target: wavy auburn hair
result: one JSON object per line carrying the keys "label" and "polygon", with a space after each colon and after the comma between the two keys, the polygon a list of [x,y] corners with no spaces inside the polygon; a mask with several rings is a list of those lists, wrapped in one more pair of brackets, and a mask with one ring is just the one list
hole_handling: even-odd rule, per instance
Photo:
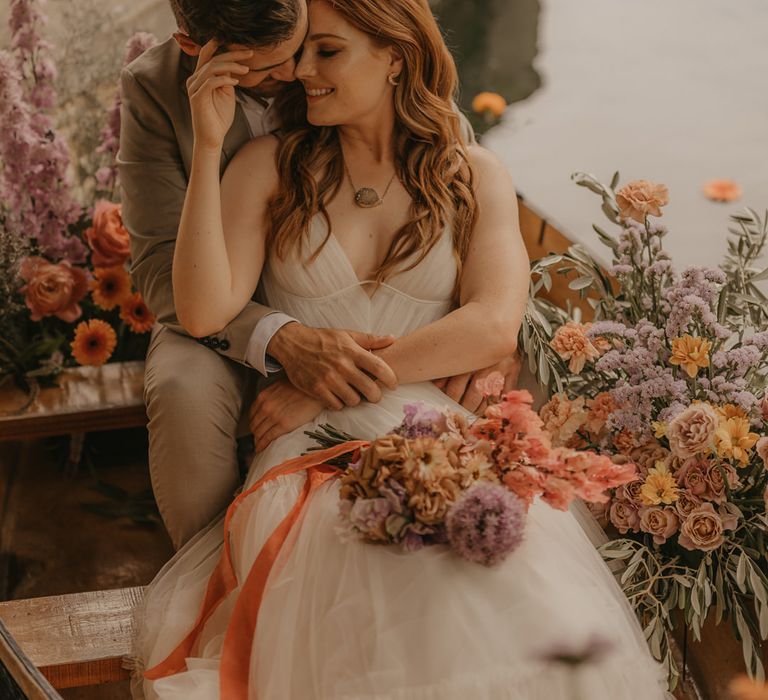
{"label": "wavy auburn hair", "polygon": [[[449,221],[452,225],[454,248],[459,274],[468,249],[476,214],[472,172],[461,134],[460,120],[454,104],[458,83],[456,67],[426,0],[326,0],[351,24],[368,35],[379,46],[395,46],[404,59],[394,97],[396,116],[395,135],[395,167],[399,178],[412,200],[410,220],[396,234],[385,258],[376,273],[375,281],[381,284],[415,254],[417,259],[404,269],[412,269],[425,257],[440,237]],[[296,83],[279,98],[276,106],[284,132],[276,157],[280,183],[279,189],[267,208],[267,246],[283,259],[289,250],[296,249],[315,215],[320,212],[327,222],[329,234],[311,258],[316,257],[330,236],[331,225],[325,206],[338,192],[344,179],[344,162],[336,127],[317,127],[308,123],[306,97],[302,86]]]}

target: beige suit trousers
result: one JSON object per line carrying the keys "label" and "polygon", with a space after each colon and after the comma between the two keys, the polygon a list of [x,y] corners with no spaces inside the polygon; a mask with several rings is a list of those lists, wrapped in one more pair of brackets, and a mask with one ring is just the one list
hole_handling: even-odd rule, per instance
{"label": "beige suit trousers", "polygon": [[239,485],[236,436],[247,434],[247,411],[255,394],[257,372],[233,361],[185,336],[158,324],[154,327],[146,362],[144,395],[149,421],[149,466],[153,489],[161,516],[175,548],[179,548],[227,507]]}

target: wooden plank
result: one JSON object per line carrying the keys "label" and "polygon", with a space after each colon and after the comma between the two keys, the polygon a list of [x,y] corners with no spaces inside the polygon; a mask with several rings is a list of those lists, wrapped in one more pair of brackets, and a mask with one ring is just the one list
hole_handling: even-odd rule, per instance
{"label": "wooden plank", "polygon": [[26,698],[30,700],[62,700],[61,696],[53,688],[48,681],[24,654],[7,629],[0,620],[0,696],[5,700],[22,700]]}
{"label": "wooden plank", "polygon": [[131,588],[46,597],[0,603],[0,617],[28,658],[56,688],[64,688],[97,684],[129,678],[129,672],[122,667],[122,658],[130,653],[133,634],[133,610],[143,597],[143,587]]}
{"label": "wooden plank", "polygon": [[26,394],[17,388],[6,385],[0,392],[0,441],[29,439],[75,432],[85,432],[142,426],[147,422],[143,399],[144,363],[139,361],[107,364],[101,367],[79,367],[65,370],[58,379],[59,386],[41,389],[31,404],[25,406],[29,400]]}

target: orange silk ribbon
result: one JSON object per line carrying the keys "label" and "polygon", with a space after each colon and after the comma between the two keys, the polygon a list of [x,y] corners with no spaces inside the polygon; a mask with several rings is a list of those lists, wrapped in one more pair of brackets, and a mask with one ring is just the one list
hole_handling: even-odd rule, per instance
{"label": "orange silk ribbon", "polygon": [[165,659],[143,673],[147,680],[157,680],[186,670],[186,659],[192,655],[192,651],[207,621],[222,601],[237,585],[237,579],[232,562],[230,536],[232,518],[241,503],[265,484],[281,476],[307,471],[307,477],[304,487],[294,506],[269,537],[253,564],[239,592],[225,637],[220,669],[220,686],[222,700],[245,700],[247,695],[250,656],[260,606],[269,574],[294,524],[298,521],[310,495],[330,478],[339,473],[340,469],[326,463],[340,456],[368,446],[367,441],[352,441],[289,460],[271,469],[250,488],[236,497],[226,512],[224,524],[224,546],[219,562],[210,576],[201,609],[191,630]]}

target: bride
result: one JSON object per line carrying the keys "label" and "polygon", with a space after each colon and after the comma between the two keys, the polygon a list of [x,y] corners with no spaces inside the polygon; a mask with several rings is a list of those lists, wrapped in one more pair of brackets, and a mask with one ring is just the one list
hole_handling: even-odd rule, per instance
{"label": "bride", "polygon": [[[173,279],[178,318],[194,336],[215,333],[239,312],[261,282],[269,303],[311,326],[349,328],[397,338],[379,353],[396,374],[400,385],[374,404],[366,401],[334,413],[281,381],[264,391],[253,421],[260,448],[235,507],[189,542],[156,576],[137,615],[135,697],[170,699],[348,700],[440,700],[491,699],[554,700],[572,698],[574,678],[567,669],[547,662],[547,655],[582,650],[598,642],[608,651],[580,670],[581,698],[593,700],[653,700],[667,697],[662,669],[650,656],[643,635],[619,587],[573,515],[537,502],[529,510],[524,543],[503,563],[490,569],[468,562],[435,545],[413,553],[357,542],[343,542],[337,533],[338,482],[308,482],[305,472],[288,474],[252,489],[270,468],[303,454],[311,444],[304,431],[326,422],[362,439],[372,439],[400,424],[404,404],[420,401],[442,407],[451,401],[429,381],[493,365],[513,351],[528,295],[528,258],[518,229],[515,191],[506,170],[487,150],[464,144],[453,100],[457,82],[455,68],[426,0],[310,0],[308,33],[297,69],[297,89],[285,99],[283,136],[255,139],[238,153],[219,184],[220,145],[232,119],[239,65],[207,45],[188,85],[195,129],[194,161],[175,253]],[[304,497],[306,505],[267,579],[261,561],[273,545],[272,534]]]}

